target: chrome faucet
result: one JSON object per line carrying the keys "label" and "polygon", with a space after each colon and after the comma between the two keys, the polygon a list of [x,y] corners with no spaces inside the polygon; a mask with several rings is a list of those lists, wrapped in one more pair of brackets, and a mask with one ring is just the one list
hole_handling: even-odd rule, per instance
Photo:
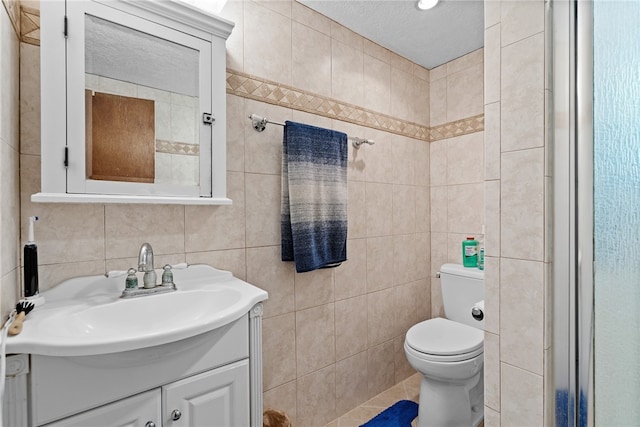
{"label": "chrome faucet", "polygon": [[138,271],[144,272],[143,280],[143,284],[144,288],[154,288],[156,285],[156,274],[154,268],[154,263],[153,250],[151,244],[144,242],[140,248],[139,255],[139,261]]}
{"label": "chrome faucet", "polygon": [[154,259],[152,246],[148,243],[143,243],[139,250],[138,271],[144,272],[143,281],[143,287],[138,287],[135,275],[135,268],[131,268],[128,272],[127,278],[125,282],[125,288],[122,293],[121,298],[128,298],[167,292],[178,290],[173,282],[173,276],[170,265],[165,265],[163,269],[162,284],[158,285],[156,281],[157,276],[154,267]]}

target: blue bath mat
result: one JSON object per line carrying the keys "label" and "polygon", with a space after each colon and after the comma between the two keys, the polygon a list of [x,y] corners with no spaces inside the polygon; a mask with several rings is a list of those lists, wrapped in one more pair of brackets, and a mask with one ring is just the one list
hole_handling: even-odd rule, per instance
{"label": "blue bath mat", "polygon": [[389,407],[366,423],[359,427],[411,427],[411,422],[418,416],[418,404],[412,401],[402,400]]}

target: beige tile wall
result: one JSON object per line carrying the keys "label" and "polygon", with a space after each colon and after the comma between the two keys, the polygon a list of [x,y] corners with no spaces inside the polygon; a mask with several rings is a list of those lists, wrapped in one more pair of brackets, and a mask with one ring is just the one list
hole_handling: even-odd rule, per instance
{"label": "beige tile wall", "polygon": [[431,95],[430,100],[430,123],[432,127],[478,115],[483,113],[484,99],[483,63],[484,49],[481,48],[471,53],[430,70]]}
{"label": "beige tile wall", "polygon": [[[426,142],[236,96],[228,95],[229,127],[244,127],[244,152],[238,150],[240,158],[229,158],[229,164],[245,177],[245,227],[246,269],[246,279],[267,290],[272,298],[265,304],[264,336],[265,404],[285,409],[300,426],[323,425],[411,374],[402,346],[404,332],[415,322],[429,317],[429,229],[428,184],[429,150]],[[374,139],[377,144],[349,153],[349,261],[337,269],[297,274],[290,265],[279,262],[279,216],[281,127],[269,126],[262,134],[255,133],[248,125],[246,117],[253,112],[280,120],[290,119],[343,130],[350,134]]]}
{"label": "beige tile wall", "polygon": [[[479,237],[482,232],[482,226],[485,222],[484,203],[484,142],[485,130],[433,141],[430,145],[431,167],[430,171],[431,247],[431,308],[433,316],[444,316],[439,280],[435,276],[441,265],[448,262],[461,263],[461,242],[469,235]],[[481,114],[483,109],[483,75],[484,49],[480,49],[469,54],[431,70],[431,126],[458,121]]]}
{"label": "beige tile wall", "polygon": [[0,177],[0,236],[2,243],[0,247],[0,307],[3,314],[8,312],[17,300],[16,294],[18,278],[20,273],[19,266],[20,241],[19,224],[19,182],[18,178],[19,160],[19,62],[20,55],[18,5],[16,1],[3,0],[0,6],[0,56],[2,60],[0,66]]}
{"label": "beige tile wall", "polygon": [[545,21],[547,17],[544,0],[528,0],[523,2],[503,1],[485,2],[485,166],[484,171],[486,243],[485,306],[487,311],[485,329],[485,423],[487,427],[503,425],[542,426],[551,418],[543,416],[552,409],[544,401],[545,372],[550,372],[548,364],[548,333],[545,327],[549,317],[545,311],[546,289],[548,282],[550,240],[545,237],[545,230],[550,229],[550,180],[545,153],[550,148],[545,138],[546,115],[550,113],[544,104],[547,88],[545,68],[549,65],[545,44],[549,26]]}

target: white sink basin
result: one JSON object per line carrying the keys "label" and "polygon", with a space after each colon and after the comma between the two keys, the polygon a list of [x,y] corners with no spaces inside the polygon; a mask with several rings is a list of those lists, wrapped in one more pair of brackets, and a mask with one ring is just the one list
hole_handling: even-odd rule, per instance
{"label": "white sink basin", "polygon": [[25,353],[55,356],[82,356],[120,352],[150,347],[180,340],[216,329],[234,321],[245,315],[257,303],[267,299],[267,292],[236,278],[229,272],[218,270],[206,265],[194,265],[187,268],[174,270],[174,281],[178,289],[174,292],[143,296],[127,299],[120,298],[124,285],[125,274],[115,277],[95,276],[75,278],[64,282],[49,291],[43,292],[46,303],[35,308],[26,318],[22,333],[7,340],[7,353]]}

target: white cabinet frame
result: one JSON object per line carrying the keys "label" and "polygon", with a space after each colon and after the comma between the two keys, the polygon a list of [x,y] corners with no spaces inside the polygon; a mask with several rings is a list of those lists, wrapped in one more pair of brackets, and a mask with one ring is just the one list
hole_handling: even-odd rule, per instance
{"label": "white cabinet frame", "polygon": [[[41,153],[41,192],[31,196],[33,202],[110,203],[217,204],[230,204],[231,200],[226,197],[226,55],[225,40],[230,34],[234,24],[221,18],[203,12],[184,3],[122,0],[100,1],[46,1],[41,4],[41,118],[42,130]],[[200,92],[208,95],[200,97],[200,110],[214,115],[214,124],[200,126],[201,156],[211,160],[211,168],[200,168],[200,187],[189,187],[91,180],[86,180],[84,134],[84,108],[84,49],[84,11],[99,11],[98,16],[113,16],[116,22],[129,21],[136,23],[131,27],[154,35],[170,34],[169,38],[188,46],[196,46],[200,53]]]}

